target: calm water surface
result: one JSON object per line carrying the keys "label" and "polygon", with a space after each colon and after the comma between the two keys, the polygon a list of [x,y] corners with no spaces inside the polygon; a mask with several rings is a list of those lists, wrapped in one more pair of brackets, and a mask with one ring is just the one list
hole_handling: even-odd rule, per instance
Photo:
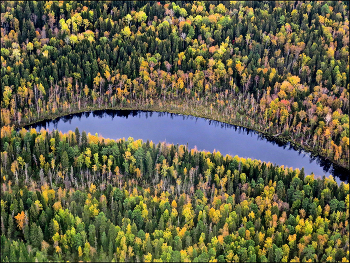
{"label": "calm water surface", "polygon": [[237,155],[241,157],[255,159],[276,164],[300,169],[304,167],[306,175],[314,173],[316,177],[333,174],[337,182],[348,181],[346,169],[334,165],[330,162],[318,157],[312,156],[302,150],[295,150],[289,143],[285,144],[281,144],[267,139],[260,134],[254,131],[236,126],[196,117],[167,113],[135,111],[116,111],[109,110],[103,111],[88,112],[65,116],[51,121],[40,122],[30,126],[39,131],[43,128],[51,130],[55,129],[65,132],[79,128],[80,132],[85,131],[92,134],[98,133],[106,138],[115,139],[132,137],[136,140],[141,139],[144,141],[151,140],[156,143],[165,141],[168,143],[188,145],[189,149],[196,146],[198,150],[206,150],[212,152],[214,149],[224,155],[229,154],[234,156]]}

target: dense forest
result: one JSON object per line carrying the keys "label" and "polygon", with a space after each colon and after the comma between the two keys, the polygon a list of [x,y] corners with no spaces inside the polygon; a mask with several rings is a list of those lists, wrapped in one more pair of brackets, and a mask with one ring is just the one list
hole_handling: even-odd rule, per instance
{"label": "dense forest", "polygon": [[131,109],[172,112],[204,117],[249,128],[316,153],[344,167],[349,167],[349,4],[340,1],[181,1],[1,1],[1,199],[1,262],[47,261],[242,262],[349,262],[349,184],[342,182],[339,186],[332,177],[305,174],[304,169],[294,169],[250,159],[190,149],[185,146],[138,140],[132,138],[113,140],[78,130],[65,132],[21,128],[38,121],[78,112],[101,109]]}
{"label": "dense forest", "polygon": [[47,261],[94,261],[195,262],[300,262],[349,262],[349,184],[341,183],[340,187],[331,177],[316,178],[313,174],[305,175],[303,170],[280,167],[261,161],[222,155],[218,152],[200,152],[182,145],[168,145],[164,143],[143,142],[132,138],[115,140],[106,139],[77,129],[64,134],[58,131],[15,130],[4,126],[1,131],[1,258],[2,262]]}
{"label": "dense forest", "polygon": [[251,128],[292,142],[306,149],[311,150],[345,167],[349,167],[349,51],[349,6],[347,2],[337,1],[271,1],[232,1],[156,2],[134,1],[1,1],[1,8],[1,126],[14,125],[18,127],[43,119],[91,109],[144,109],[191,114]]}

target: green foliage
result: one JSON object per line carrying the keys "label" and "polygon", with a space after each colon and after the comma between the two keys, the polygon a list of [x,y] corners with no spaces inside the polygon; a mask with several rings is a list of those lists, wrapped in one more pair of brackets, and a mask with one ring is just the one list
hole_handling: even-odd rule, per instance
{"label": "green foliage", "polygon": [[229,1],[221,3],[205,2],[183,2],[169,3],[136,1],[128,2],[54,2],[4,1],[1,5],[2,14],[1,79],[1,258],[3,262],[42,261],[208,261],[229,262],[349,261],[348,245],[349,241],[349,184],[337,185],[333,178],[317,179],[301,170],[280,167],[254,160],[197,151],[178,146],[130,140],[101,140],[96,136],[77,130],[64,134],[57,132],[16,131],[13,127],[78,111],[94,108],[130,108],[172,111],[203,116],[281,136],[347,167],[349,159],[349,58],[349,9],[344,2],[278,3]]}
{"label": "green foliage", "polygon": [[51,2],[35,3],[5,1],[2,5],[3,15],[2,19],[1,76],[2,97],[1,102],[1,126],[8,125],[18,126],[83,110],[110,108],[132,108],[165,111],[170,110],[185,114],[193,114],[251,128],[287,139],[347,167],[349,159],[349,92],[349,70],[348,63],[349,51],[348,8],[343,1],[322,3],[268,3],[261,1],[256,3],[227,1],[222,3],[202,2],[181,2],[173,3],[133,1],[126,4],[117,1],[96,3],[80,3]]}
{"label": "green foliage", "polygon": [[[82,132],[85,141],[76,139],[81,135],[78,129],[64,134],[57,132],[15,131],[4,127],[1,131],[1,157],[6,159],[6,163],[13,163],[21,158],[25,160],[24,170],[17,170],[21,174],[28,173],[28,179],[20,175],[16,184],[11,184],[16,178],[11,169],[19,169],[1,162],[1,168],[3,172],[1,200],[2,231],[1,242],[1,257],[10,261],[100,261],[135,261],[139,260],[188,261],[235,261],[254,262],[258,259],[262,262],[309,261],[321,254],[338,261],[348,260],[348,255],[344,252],[349,240],[348,235],[341,234],[348,230],[349,200],[349,184],[337,185],[333,178],[317,179],[310,175],[299,177],[301,171],[280,167],[254,160],[228,156],[223,157],[217,153],[191,151],[184,146],[147,143],[133,139],[113,141],[109,139],[99,140],[96,136]],[[208,160],[213,171],[217,171],[219,180],[225,182],[232,180],[232,188],[237,190],[229,195],[222,187],[206,187],[211,178],[202,176],[208,168]],[[136,168],[141,170],[144,162],[149,162],[145,167],[156,164],[154,168],[145,170],[136,181]],[[163,162],[167,162],[170,170],[177,171],[159,176]],[[50,167],[43,171],[40,162],[27,170],[27,162],[34,163],[40,159]],[[194,169],[193,180],[187,180],[183,168]],[[79,165],[79,157],[91,157],[89,166]],[[134,158],[135,167],[126,171],[122,165]],[[36,151],[41,143],[59,147]],[[75,148],[79,149],[70,158],[65,149]],[[111,174],[100,165],[109,161]],[[19,148],[16,153],[8,154],[4,149]],[[60,154],[66,160],[54,165]],[[29,159],[24,156],[26,151],[33,152]],[[72,176],[68,175],[66,167],[70,167]],[[232,174],[240,179],[231,179]],[[32,186],[40,184],[40,188]]]}

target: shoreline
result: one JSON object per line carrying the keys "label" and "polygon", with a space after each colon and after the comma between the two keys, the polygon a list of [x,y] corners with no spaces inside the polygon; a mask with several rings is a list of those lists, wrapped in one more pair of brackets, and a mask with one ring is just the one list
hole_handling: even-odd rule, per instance
{"label": "shoreline", "polygon": [[318,151],[311,148],[305,145],[304,146],[291,140],[291,139],[279,134],[277,136],[273,134],[255,129],[249,127],[244,125],[231,122],[224,121],[214,117],[211,118],[205,114],[201,114],[195,110],[188,112],[185,110],[174,109],[170,104],[170,106],[172,108],[155,106],[123,107],[102,107],[104,108],[87,106],[82,109],[71,112],[65,112],[57,111],[57,113],[52,114],[48,116],[29,122],[25,122],[19,125],[14,125],[14,129],[20,129],[25,127],[39,122],[48,121],[52,121],[58,118],[70,115],[74,115],[79,113],[108,110],[131,110],[142,111],[157,112],[178,114],[202,118],[209,120],[216,121],[230,125],[245,128],[258,133],[269,140],[274,140],[280,143],[286,144],[289,143],[293,148],[297,150],[301,149],[310,154],[314,157],[320,157],[328,161],[332,162],[332,164],[348,170],[350,170],[350,166],[345,166],[329,158],[318,153]]}

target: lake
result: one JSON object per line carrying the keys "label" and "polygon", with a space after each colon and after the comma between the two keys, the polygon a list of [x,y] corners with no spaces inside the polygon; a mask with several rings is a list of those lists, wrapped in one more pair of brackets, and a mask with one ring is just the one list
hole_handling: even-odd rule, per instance
{"label": "lake", "polygon": [[195,147],[199,150],[204,150],[212,152],[214,149],[224,155],[229,154],[234,156],[237,155],[241,157],[255,159],[276,164],[301,169],[303,166],[306,175],[313,173],[318,177],[333,175],[336,181],[340,184],[341,181],[348,182],[348,170],[333,164],[329,161],[294,148],[289,143],[283,144],[267,138],[255,131],[240,127],[202,118],[169,113],[138,111],[130,111],[104,110],[102,111],[87,112],[64,116],[50,121],[44,121],[31,125],[25,128],[33,127],[39,132],[42,128],[50,130],[56,129],[65,133],[78,127],[80,132],[85,131],[92,134],[99,133],[105,138],[115,139],[132,137],[136,140],[141,139],[145,142],[149,140],[155,143],[166,141],[166,143],[187,145],[190,149]]}

